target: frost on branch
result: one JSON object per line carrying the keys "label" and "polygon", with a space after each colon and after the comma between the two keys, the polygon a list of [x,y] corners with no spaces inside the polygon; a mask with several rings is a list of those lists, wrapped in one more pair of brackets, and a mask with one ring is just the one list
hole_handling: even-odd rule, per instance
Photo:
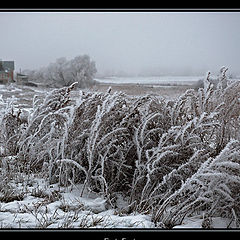
{"label": "frost on branch", "polygon": [[158,209],[153,217],[154,221],[159,222],[171,223],[172,225],[181,224],[181,222],[185,217],[198,211],[204,211],[210,216],[231,217],[233,210],[239,219],[240,213],[239,199],[240,179],[239,175],[240,171],[240,145],[239,141],[231,140],[216,158],[209,158],[199,167],[198,171],[185,181],[180,188],[166,199],[164,201]]}
{"label": "frost on branch", "polygon": [[34,97],[32,110],[26,122],[20,112],[9,106],[2,112],[1,125],[1,147],[4,146],[4,155],[16,155],[18,160],[27,169],[42,173],[51,183],[58,183],[62,185],[81,183],[83,187],[80,195],[84,195],[85,190],[90,190],[102,195],[112,207],[116,207],[116,201],[118,193],[126,197],[129,205],[125,210],[129,213],[135,211],[151,214],[155,223],[170,228],[179,223],[187,216],[203,213],[205,221],[214,216],[226,216],[239,219],[239,170],[240,112],[240,82],[228,79],[226,74],[227,68],[223,68],[216,81],[212,81],[210,72],[206,77],[202,88],[197,90],[189,89],[177,99],[167,100],[159,96],[148,95],[144,96],[129,96],[120,92],[112,92],[110,88],[106,93],[96,92],[80,91],[76,101],[71,101],[71,95],[74,85],[54,90],[42,101]]}
{"label": "frost on branch", "polygon": [[[70,92],[74,87],[75,83],[70,86],[59,89],[54,90],[47,95],[44,100],[43,103],[37,104],[34,101],[34,108],[32,113],[28,120],[28,125],[25,131],[21,136],[19,140],[19,147],[18,158],[23,162],[27,163],[28,167],[38,169],[42,167],[44,162],[51,162],[58,157],[60,153],[61,143],[61,139],[63,138],[69,113],[71,108],[68,106],[70,102]],[[51,163],[50,166],[51,169]]]}
{"label": "frost on branch", "polygon": [[[80,96],[72,113],[72,117],[68,124],[64,153],[64,157],[75,161],[83,167],[87,174],[83,174],[81,170],[79,174],[75,174],[74,182],[79,181],[83,183],[85,187],[91,188],[94,191],[101,192],[110,198],[109,194],[114,192],[117,188],[123,190],[128,182],[128,178],[124,178],[131,166],[127,164],[126,165],[128,150],[130,146],[127,127],[123,119],[128,114],[127,99],[122,93],[99,93],[81,92]],[[75,171],[80,171],[76,169]]]}
{"label": "frost on branch", "polygon": [[15,155],[18,151],[18,147],[16,143],[19,140],[24,122],[23,122],[21,118],[20,119],[21,110],[15,112],[13,106],[10,108],[8,108],[1,120],[1,137],[4,144],[5,154],[6,155]]}

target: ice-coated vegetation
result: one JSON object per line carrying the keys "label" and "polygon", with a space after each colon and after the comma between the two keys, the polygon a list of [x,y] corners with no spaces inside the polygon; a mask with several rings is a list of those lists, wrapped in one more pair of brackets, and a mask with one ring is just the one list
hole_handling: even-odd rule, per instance
{"label": "ice-coated vegetation", "polygon": [[[229,80],[226,75],[227,68],[222,68],[221,73],[214,85],[210,80],[209,72],[203,82],[203,86],[196,90],[190,89],[176,99],[168,100],[159,96],[130,96],[120,92],[112,92],[110,87],[106,93],[85,91],[80,91],[76,101],[71,100],[70,93],[74,88],[75,84],[60,89],[56,89],[47,94],[45,99],[34,98],[31,110],[28,115],[22,116],[21,109],[16,109],[13,104],[7,104],[1,98],[1,171],[0,202],[8,202],[11,196],[19,200],[24,199],[24,193],[17,196],[11,193],[12,188],[9,182],[4,185],[9,178],[13,171],[23,174],[39,174],[45,178],[49,185],[55,184],[61,187],[75,186],[81,183],[82,187],[78,197],[83,197],[86,191],[96,194],[104,199],[108,209],[114,209],[122,214],[131,214],[136,212],[150,216],[154,227],[171,228],[182,224],[187,218],[202,215],[201,228],[212,228],[211,220],[220,217],[229,219],[228,226],[239,228],[240,224],[240,92],[240,82]],[[120,196],[124,199],[124,203],[120,211],[119,204]],[[12,171],[8,177],[7,171]]]}
{"label": "ice-coated vegetation", "polygon": [[46,67],[43,67],[37,70],[25,70],[24,73],[26,73],[31,81],[39,83],[42,85],[45,85],[53,87],[59,87],[68,86],[77,81],[79,87],[83,88],[91,86],[97,83],[93,78],[94,75],[97,71],[95,64],[95,62],[91,60],[89,56],[85,54],[86,55],[79,55],[68,61],[65,57],[58,58],[55,62],[50,64]]}

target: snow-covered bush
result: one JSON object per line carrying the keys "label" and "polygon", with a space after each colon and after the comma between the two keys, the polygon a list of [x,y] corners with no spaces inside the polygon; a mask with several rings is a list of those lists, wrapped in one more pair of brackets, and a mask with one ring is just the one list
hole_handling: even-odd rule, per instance
{"label": "snow-covered bush", "polygon": [[1,127],[0,132],[1,136],[0,137],[1,147],[1,151],[4,156],[7,156],[16,155],[18,151],[18,145],[17,143],[26,126],[26,119],[22,118],[21,113],[21,109],[18,110],[14,107],[13,102],[6,102],[4,108],[2,116],[0,117],[0,121]]}
{"label": "snow-covered bush", "polygon": [[54,158],[56,160],[60,154],[61,142],[64,132],[65,134],[66,123],[68,120],[68,115],[71,109],[69,106],[70,100],[70,92],[74,87],[75,83],[70,86],[59,89],[53,90],[47,95],[42,103],[39,102],[39,100],[33,101],[33,111],[30,115],[28,119],[28,124],[25,131],[22,134],[18,142],[19,149],[18,154],[19,161],[21,161],[27,164],[29,168],[33,169],[38,170],[42,168],[45,162],[49,163],[50,170],[52,166],[48,161],[52,162]]}
{"label": "snow-covered bush", "polygon": [[68,86],[75,82],[78,82],[78,87],[85,88],[96,84],[95,80],[92,79],[97,71],[95,64],[95,62],[91,60],[89,56],[85,54],[86,55],[80,55],[70,60],[63,57],[58,59],[53,63],[49,64],[48,66],[35,71],[24,70],[24,73],[26,73],[31,81],[54,87],[59,87]]}
{"label": "snow-covered bush", "polygon": [[198,211],[203,211],[210,216],[232,217],[233,212],[239,220],[240,214],[239,196],[240,182],[239,171],[240,173],[240,142],[236,140],[231,140],[221,152],[219,155],[214,158],[209,158],[203,162],[195,174],[194,174],[184,182],[180,188],[163,201],[163,202],[155,212],[153,218],[154,222],[163,222],[164,225],[169,225],[173,226],[181,223],[184,218]]}
{"label": "snow-covered bush", "polygon": [[[64,158],[70,159],[80,164],[81,168],[77,168],[83,174],[77,175],[75,173],[76,179],[84,180],[84,184],[98,191],[104,192],[108,192],[108,188],[114,188],[114,185],[119,183],[115,178],[118,177],[119,172],[124,171],[125,153],[125,148],[127,144],[127,133],[126,128],[122,126],[121,121],[124,115],[126,102],[121,93],[115,93],[111,95],[108,93],[104,94],[100,93],[89,93],[86,95],[81,91],[81,95],[73,111],[73,115],[68,127],[68,133],[65,144]],[[113,175],[115,170],[115,175]]]}
{"label": "snow-covered bush", "polygon": [[[227,178],[238,179],[239,171],[237,168],[239,159],[239,118],[240,114],[239,97],[239,81],[229,82],[225,74],[227,69],[223,68],[216,88],[214,89],[209,80],[210,73],[209,72],[204,82],[204,88],[200,88],[195,96],[190,94],[190,99],[193,100],[187,109],[189,118],[186,122],[186,113],[180,116],[183,118],[173,118],[181,121],[176,124],[187,122],[177,127],[177,136],[174,140],[181,140],[181,149],[189,145],[196,152],[192,155],[188,151],[189,160],[181,164],[163,177],[159,184],[155,189],[150,191],[149,198],[154,205],[153,218],[155,222],[163,222],[164,227],[171,227],[181,222],[185,216],[197,211],[197,209],[206,210],[206,206],[210,207],[211,211],[207,214],[213,214],[218,217],[223,215],[228,216],[234,212],[235,217],[239,218],[239,212],[233,206],[239,207],[237,203],[239,198],[235,192],[239,187],[237,180],[230,180]],[[200,178],[195,178],[206,169],[208,169],[206,175],[209,179],[199,185]],[[232,175],[226,175],[226,169],[216,167],[216,161],[224,161],[224,166],[227,166]],[[211,201],[206,197],[211,194]],[[229,188],[228,182],[231,182],[231,188]],[[156,171],[155,166],[151,169]],[[180,101],[185,98],[180,97]],[[167,164],[168,168],[172,165]],[[230,206],[227,201],[231,202]],[[225,208],[224,212],[221,207]],[[171,147],[170,143],[167,147]],[[167,154],[164,150],[163,154]],[[220,177],[216,180],[216,176]],[[213,169],[217,170],[214,173]],[[218,189],[217,184],[220,184]]]}
{"label": "snow-covered bush", "polygon": [[[211,149],[209,137],[203,136],[209,134],[209,125],[212,119],[212,115],[208,117],[206,114],[202,114],[199,118],[195,118],[184,125],[172,127],[161,136],[156,147],[153,147],[145,152],[147,160],[145,163],[145,167],[146,181],[144,187],[141,192],[141,204],[153,204],[160,199],[162,201],[170,193],[178,189],[181,185],[180,183],[198,169],[199,165],[204,157],[204,153],[208,152],[210,154],[213,150]],[[181,169],[186,169],[186,166],[193,168],[185,172]],[[166,185],[166,179],[169,179]]]}
{"label": "snow-covered bush", "polygon": [[[166,102],[160,106],[152,113],[147,113],[145,119],[143,118],[136,131],[134,141],[137,147],[138,160],[136,166],[134,188],[141,194],[132,198],[131,202],[136,201],[138,205],[138,210],[150,207],[161,199],[163,202],[163,196],[166,192],[159,193],[159,189],[162,189],[163,182],[166,176],[170,174],[183,165],[188,164],[192,157],[197,158],[194,152],[201,151],[212,153],[215,151],[212,142],[214,140],[219,123],[217,121],[218,113],[209,110],[209,104],[208,100],[213,93],[212,87],[208,83],[208,78],[206,80],[204,89],[200,89],[198,93],[191,89],[188,90],[176,100],[173,102]],[[148,122],[154,118],[155,124],[154,128],[148,131],[145,130]],[[167,189],[171,192],[177,190],[176,186],[180,187],[178,183]],[[151,142],[148,147],[143,149],[144,141],[147,143]],[[180,176],[179,181],[192,175],[184,176]],[[155,137],[151,139],[153,133],[155,133]],[[197,161],[202,162],[199,158]]]}
{"label": "snow-covered bush", "polygon": [[130,189],[135,168],[136,150],[135,145],[133,142],[133,137],[136,126],[140,123],[140,109],[144,103],[146,103],[148,98],[133,99],[120,92],[116,92],[110,95],[110,89],[105,93],[86,93],[82,92],[73,111],[72,119],[68,129],[68,133],[65,144],[64,159],[72,159],[68,163],[74,166],[74,182],[79,180],[84,183],[84,187],[88,187],[95,191],[101,192],[106,195],[111,203],[116,192],[122,192],[127,193]]}
{"label": "snow-covered bush", "polygon": [[[239,118],[240,114],[239,97],[239,81],[231,83],[227,79],[225,74],[227,69],[223,68],[216,87],[209,81],[210,73],[208,73],[204,81],[204,87],[199,89],[197,93],[190,89],[172,103],[170,109],[160,110],[164,115],[165,120],[161,119],[161,122],[171,121],[169,126],[163,131],[160,129],[152,129],[158,133],[157,141],[149,148],[143,148],[143,139],[148,135],[147,131],[141,129],[147,125],[147,120],[153,118],[157,119],[158,113],[152,114],[148,114],[142,121],[135,133],[135,141],[138,158],[136,165],[131,203],[135,203],[137,211],[156,211],[168,198],[178,190],[187,179],[192,177],[209,157],[216,157],[221,152],[231,139],[239,139]],[[153,217],[156,222],[158,218]]]}
{"label": "snow-covered bush", "polygon": [[167,100],[159,96],[148,95],[144,96],[129,96],[120,92],[111,92],[111,88],[105,93],[98,92],[80,91],[76,101],[71,101],[71,92],[76,84],[51,91],[43,100],[36,97],[33,100],[33,107],[27,119],[22,117],[20,110],[15,109],[13,105],[2,103],[6,108],[1,110],[1,147],[5,155],[15,155],[18,162],[23,164],[25,168],[42,173],[52,183],[58,183],[62,185],[81,183],[83,187],[82,192],[89,190],[102,194],[114,208],[118,193],[127,198],[129,205],[126,212],[136,211],[151,213],[153,221],[158,225],[170,228],[179,223],[187,216],[204,211],[206,220],[214,216],[223,216],[238,219],[240,215],[239,196],[240,182],[239,178],[240,140],[240,82],[228,79],[226,75],[227,68],[223,67],[213,85],[209,72],[198,90],[189,89],[176,100]]}

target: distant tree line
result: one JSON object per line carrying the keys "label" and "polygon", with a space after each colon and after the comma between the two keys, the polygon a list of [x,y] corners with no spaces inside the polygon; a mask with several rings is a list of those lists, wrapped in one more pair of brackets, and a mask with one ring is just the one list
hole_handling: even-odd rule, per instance
{"label": "distant tree line", "polygon": [[54,63],[51,63],[46,67],[41,68],[37,70],[25,70],[24,73],[28,75],[30,81],[37,83],[40,83],[47,86],[52,87],[57,87],[68,86],[75,82],[78,82],[78,87],[83,88],[89,87],[97,83],[93,78],[97,71],[94,61],[91,61],[89,56],[85,54],[86,55],[80,55],[68,61],[65,57],[58,58]]}

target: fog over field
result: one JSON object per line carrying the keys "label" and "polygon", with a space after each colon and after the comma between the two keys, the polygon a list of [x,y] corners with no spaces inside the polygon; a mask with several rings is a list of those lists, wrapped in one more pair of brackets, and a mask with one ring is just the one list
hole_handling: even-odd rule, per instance
{"label": "fog over field", "polygon": [[45,66],[61,57],[72,58],[78,55],[87,54],[95,61],[99,75],[203,75],[209,70],[213,72],[224,66],[228,66],[232,74],[239,74],[240,50],[239,46],[240,36],[239,24],[240,12],[170,12],[145,12],[0,12],[0,23],[2,31],[0,49],[0,58],[4,60],[15,60],[16,70],[22,69],[36,69]]}

